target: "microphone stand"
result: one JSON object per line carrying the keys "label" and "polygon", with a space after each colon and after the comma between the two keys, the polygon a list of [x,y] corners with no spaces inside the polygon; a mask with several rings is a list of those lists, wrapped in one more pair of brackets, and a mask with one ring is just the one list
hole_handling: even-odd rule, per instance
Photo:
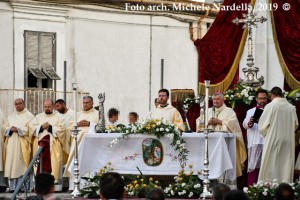
{"label": "microphone stand", "polygon": [[213,105],[212,110],[212,130],[214,133],[215,129],[215,125],[213,119],[214,121],[215,115],[215,105]]}

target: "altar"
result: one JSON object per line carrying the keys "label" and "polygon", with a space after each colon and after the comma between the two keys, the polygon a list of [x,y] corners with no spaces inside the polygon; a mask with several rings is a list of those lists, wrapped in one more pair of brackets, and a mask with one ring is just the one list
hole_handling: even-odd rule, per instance
{"label": "altar", "polygon": [[[121,133],[87,133],[81,142],[78,149],[78,153],[80,173],[80,177],[84,176],[89,173],[97,172],[110,161],[115,171],[122,174],[139,174],[138,167],[144,175],[176,175],[181,168],[179,161],[177,159],[178,152],[174,150],[170,143],[170,139],[167,137],[163,137],[159,139],[162,144],[163,150],[163,158],[161,163],[157,166],[149,166],[144,162],[142,144],[145,139],[152,138],[157,138],[153,135],[143,134],[132,134],[127,138],[122,140],[117,144],[111,147],[109,146],[111,141],[121,135]],[[209,147],[209,168],[210,170],[209,179],[214,179],[221,178],[228,179],[232,181],[236,179],[236,139],[234,134],[231,134],[219,132],[209,133],[208,141]],[[188,155],[187,166],[192,165],[195,172],[200,171],[203,169],[205,135],[202,133],[183,133],[183,137],[186,142],[186,146],[189,153]],[[73,174],[74,164],[74,160],[73,160],[68,170]]]}

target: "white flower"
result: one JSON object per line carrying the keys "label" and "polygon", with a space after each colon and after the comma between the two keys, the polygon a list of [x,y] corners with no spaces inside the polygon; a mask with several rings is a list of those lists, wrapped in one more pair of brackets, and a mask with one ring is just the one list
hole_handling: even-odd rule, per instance
{"label": "white flower", "polygon": [[167,131],[165,132],[169,132],[169,129],[168,128],[164,129]]}
{"label": "white flower", "polygon": [[174,191],[172,189],[171,191],[171,195],[174,195]]}
{"label": "white flower", "polygon": [[156,128],[156,132],[159,132],[159,128]]}
{"label": "white flower", "polygon": [[250,95],[246,94],[243,96],[247,97]]}
{"label": "white flower", "polygon": [[262,193],[264,196],[267,196],[268,193],[265,191]]}
{"label": "white flower", "polygon": [[243,188],[244,193],[248,194],[246,193],[248,193],[248,188],[246,187]]}
{"label": "white flower", "polygon": [[183,188],[186,184],[187,183],[182,183],[181,185]]}
{"label": "white flower", "polygon": [[160,128],[160,131],[164,131],[164,128]]}
{"label": "white flower", "polygon": [[183,189],[182,194],[186,194],[186,190],[184,190]]}
{"label": "white flower", "polygon": [[180,145],[181,141],[180,143],[180,140],[177,140],[176,144],[179,145]]}
{"label": "white flower", "polygon": [[190,192],[188,196],[189,198],[193,196],[193,192]]}

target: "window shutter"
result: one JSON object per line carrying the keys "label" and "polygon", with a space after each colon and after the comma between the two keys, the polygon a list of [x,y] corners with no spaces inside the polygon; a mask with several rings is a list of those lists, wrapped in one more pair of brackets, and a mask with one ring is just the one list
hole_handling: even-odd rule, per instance
{"label": "window shutter", "polygon": [[37,33],[27,32],[25,33],[26,43],[26,63],[28,68],[38,68],[39,62],[39,47],[38,49],[39,41],[39,37]]}

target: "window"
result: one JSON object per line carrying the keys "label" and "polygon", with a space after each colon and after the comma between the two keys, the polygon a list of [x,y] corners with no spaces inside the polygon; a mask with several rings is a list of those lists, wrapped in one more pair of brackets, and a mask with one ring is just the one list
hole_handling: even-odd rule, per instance
{"label": "window", "polygon": [[25,31],[24,35],[25,43],[25,70],[26,88],[44,88],[53,89],[55,86],[55,80],[60,80],[60,78],[55,71],[56,67],[56,33],[42,32],[29,31]]}

